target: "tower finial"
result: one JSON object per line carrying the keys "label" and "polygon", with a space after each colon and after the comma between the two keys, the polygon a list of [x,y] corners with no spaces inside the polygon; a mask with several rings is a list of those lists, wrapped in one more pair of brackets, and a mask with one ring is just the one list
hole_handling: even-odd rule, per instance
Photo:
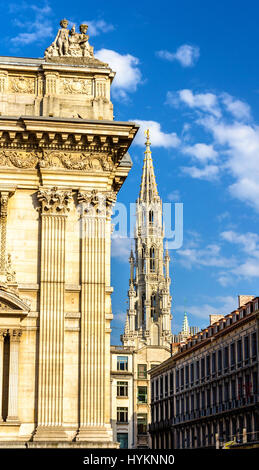
{"label": "tower finial", "polygon": [[151,146],[150,137],[150,131],[151,130],[147,129],[144,132],[144,133],[146,136],[146,141],[145,143],[146,147],[146,151],[150,152],[150,144]]}

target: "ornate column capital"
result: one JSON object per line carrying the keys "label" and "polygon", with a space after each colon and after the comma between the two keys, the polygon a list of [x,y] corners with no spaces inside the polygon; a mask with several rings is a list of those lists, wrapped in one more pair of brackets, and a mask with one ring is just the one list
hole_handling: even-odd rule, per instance
{"label": "ornate column capital", "polygon": [[84,216],[88,215],[89,216],[94,216],[98,215],[101,216],[105,216],[108,218],[111,216],[112,208],[116,200],[116,191],[111,191],[99,192],[95,190],[90,191],[78,191],[78,202],[81,206],[81,215]]}
{"label": "ornate column capital", "polygon": [[4,339],[8,332],[7,329],[4,328],[0,328],[0,341],[4,341]]}
{"label": "ornate column capital", "polygon": [[10,341],[13,342],[20,342],[21,337],[22,333],[22,330],[20,329],[13,329],[9,331]]}
{"label": "ornate column capital", "polygon": [[68,204],[72,197],[71,191],[60,189],[56,187],[48,188],[40,187],[37,196],[42,205],[42,210],[41,215],[65,215],[70,210]]}

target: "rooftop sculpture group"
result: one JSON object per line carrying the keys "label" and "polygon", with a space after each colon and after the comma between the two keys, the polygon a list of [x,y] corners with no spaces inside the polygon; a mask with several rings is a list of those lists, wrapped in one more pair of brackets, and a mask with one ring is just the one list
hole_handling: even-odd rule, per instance
{"label": "rooftop sculpture group", "polygon": [[94,58],[93,49],[88,42],[89,36],[86,34],[88,27],[86,24],[81,24],[79,28],[80,33],[76,33],[74,24],[70,30],[68,30],[68,20],[64,19],[60,21],[61,28],[59,29],[56,37],[52,44],[45,50],[45,58],[48,59],[55,57],[79,57]]}

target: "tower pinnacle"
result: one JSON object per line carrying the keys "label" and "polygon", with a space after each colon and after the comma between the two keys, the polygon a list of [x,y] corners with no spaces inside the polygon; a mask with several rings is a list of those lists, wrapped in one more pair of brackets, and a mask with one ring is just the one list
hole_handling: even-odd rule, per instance
{"label": "tower pinnacle", "polygon": [[144,163],[143,167],[141,184],[139,197],[140,201],[149,203],[153,201],[158,195],[157,186],[155,178],[153,163],[152,159],[152,155],[150,147],[151,146],[149,129],[145,130],[146,140],[145,144],[146,148],[144,153],[145,157],[144,158]]}
{"label": "tower pinnacle", "polygon": [[149,129],[147,129],[145,147],[144,160],[139,197],[136,204],[135,254],[131,252],[129,260],[130,264],[130,288],[128,292],[129,302],[129,308],[127,312],[127,326],[121,340],[125,346],[141,347],[141,345],[162,345],[169,346],[172,338],[171,327],[171,306],[170,287],[169,266],[170,258],[167,250],[165,254],[163,245],[164,237],[162,219],[162,202],[158,194],[150,146],[151,147]]}

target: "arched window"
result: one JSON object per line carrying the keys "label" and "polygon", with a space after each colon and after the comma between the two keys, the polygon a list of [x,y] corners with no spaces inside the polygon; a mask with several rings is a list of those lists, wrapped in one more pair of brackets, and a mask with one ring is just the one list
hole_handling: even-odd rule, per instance
{"label": "arched window", "polygon": [[145,293],[143,293],[142,296],[142,326],[144,327],[146,319],[146,310],[145,299],[146,301]]}
{"label": "arched window", "polygon": [[155,270],[155,249],[156,248],[152,247],[150,249],[150,272],[154,272]]}
{"label": "arched window", "polygon": [[156,294],[152,294],[151,297],[151,319],[152,317],[155,322],[156,320]]}
{"label": "arched window", "polygon": [[153,224],[154,218],[154,214],[153,210],[150,210],[149,213],[149,223],[152,224]]}
{"label": "arched window", "polygon": [[141,269],[142,273],[145,273],[146,269],[145,270],[146,266],[145,251],[145,246],[143,246],[141,250]]}

